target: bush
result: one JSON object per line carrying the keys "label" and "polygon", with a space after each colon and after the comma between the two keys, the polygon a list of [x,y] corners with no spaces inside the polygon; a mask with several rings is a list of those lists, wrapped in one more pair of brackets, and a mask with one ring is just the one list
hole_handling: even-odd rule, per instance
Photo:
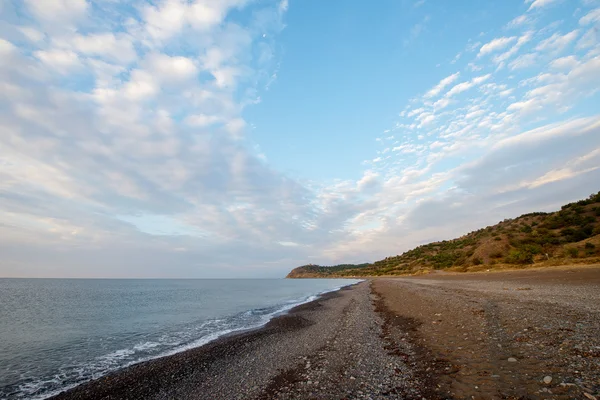
{"label": "bush", "polygon": [[530,225],[524,225],[520,230],[521,232],[526,233],[528,234],[532,232],[533,229],[532,228]]}
{"label": "bush", "polygon": [[598,192],[598,193],[590,195],[590,196],[588,199],[588,201],[590,204],[595,203],[600,203],[600,192]]}
{"label": "bush", "polygon": [[566,229],[562,229],[560,233],[562,237],[563,236],[570,236],[574,234],[575,232],[576,231],[572,228],[564,228]]}
{"label": "bush", "polygon": [[530,253],[525,251],[517,250],[511,250],[507,258],[507,262],[513,264],[531,264],[534,262],[533,259],[533,254]]}
{"label": "bush", "polygon": [[500,237],[495,237],[494,240],[496,241],[500,241],[503,239]]}
{"label": "bush", "polygon": [[574,258],[577,258],[579,254],[579,249],[575,248],[569,248],[567,249],[567,253],[570,257]]}
{"label": "bush", "polygon": [[528,244],[524,246],[523,247],[523,251],[527,252],[533,255],[536,255],[541,253],[542,251],[542,249],[540,245],[534,244]]}
{"label": "bush", "polygon": [[478,266],[476,265],[481,265],[483,263],[482,259],[477,257],[473,259],[473,265]]}
{"label": "bush", "polygon": [[596,207],[598,208],[595,208],[594,212],[596,216],[600,216],[600,207]]}
{"label": "bush", "polygon": [[429,258],[432,262],[435,269],[439,269],[448,268],[452,266],[456,260],[460,258],[459,254],[455,252],[443,252]]}

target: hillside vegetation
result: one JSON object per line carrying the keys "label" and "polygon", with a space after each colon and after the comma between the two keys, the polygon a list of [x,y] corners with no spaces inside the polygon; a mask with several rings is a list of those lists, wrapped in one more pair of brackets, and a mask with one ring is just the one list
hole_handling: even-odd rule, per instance
{"label": "hillside vegetation", "polygon": [[579,263],[600,263],[600,191],[586,199],[565,205],[558,211],[551,213],[538,212],[526,214],[514,219],[507,219],[495,225],[475,231],[456,239],[426,244],[401,254],[366,264],[345,264],[333,266],[306,265],[294,269],[288,274],[288,278],[333,277],[397,275],[416,273],[436,269],[445,269],[457,271],[472,271],[486,269],[536,265],[557,265]]}

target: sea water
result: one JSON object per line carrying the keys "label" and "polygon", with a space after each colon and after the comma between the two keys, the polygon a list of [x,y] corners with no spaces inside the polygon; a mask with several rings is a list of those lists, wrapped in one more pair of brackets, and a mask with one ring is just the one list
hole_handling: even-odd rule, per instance
{"label": "sea water", "polygon": [[143,361],[171,354],[202,345],[227,333],[262,326],[276,315],[282,313],[296,305],[312,300],[318,295],[357,282],[356,280],[286,280],[282,279],[222,280],[129,280],[42,279],[0,279],[0,399],[42,399],[115,370]]}

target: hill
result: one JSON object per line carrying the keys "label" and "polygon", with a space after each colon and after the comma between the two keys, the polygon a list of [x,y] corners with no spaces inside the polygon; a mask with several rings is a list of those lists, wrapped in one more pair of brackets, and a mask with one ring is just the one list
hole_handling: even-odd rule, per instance
{"label": "hill", "polygon": [[600,191],[583,200],[565,205],[558,211],[550,213],[538,212],[525,214],[517,218],[504,220],[493,226],[489,226],[467,234],[457,239],[431,243],[417,247],[402,254],[365,264],[344,264],[332,266],[307,265],[295,268],[288,274],[287,278],[300,278],[398,275],[418,273],[434,269],[444,269],[456,271],[472,271],[488,269],[535,265],[558,265],[578,263],[600,263]]}

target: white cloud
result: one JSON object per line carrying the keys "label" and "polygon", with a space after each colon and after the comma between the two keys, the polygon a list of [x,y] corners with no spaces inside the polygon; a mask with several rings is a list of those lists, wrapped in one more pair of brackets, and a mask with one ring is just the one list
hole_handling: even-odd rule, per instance
{"label": "white cloud", "polygon": [[279,4],[279,11],[282,12],[286,12],[288,10],[289,6],[288,0],[281,0],[281,2]]}
{"label": "white cloud", "polygon": [[450,100],[447,98],[444,98],[440,99],[433,104],[434,109],[436,110],[440,110],[447,107],[450,103]]}
{"label": "white cloud", "polygon": [[588,25],[592,23],[600,22],[600,8],[596,8],[581,18],[580,17],[579,23],[582,25]]}
{"label": "white cloud", "polygon": [[241,118],[236,118],[226,123],[226,128],[229,133],[236,139],[241,137],[246,126],[247,125],[245,121]]}
{"label": "white cloud", "polygon": [[19,29],[24,36],[29,40],[35,43],[40,42],[45,38],[45,34],[38,30],[32,27],[24,26],[23,27],[19,27]]}
{"label": "white cloud", "polygon": [[583,49],[595,47],[598,42],[598,34],[597,29],[593,28],[591,29],[590,29],[581,37],[577,43],[576,48],[580,50]]}
{"label": "white cloud", "polygon": [[533,36],[532,32],[525,32],[517,41],[517,43],[513,46],[509,50],[494,57],[493,61],[498,64],[502,64],[515,55],[519,51],[522,46],[531,40]]}
{"label": "white cloud", "polygon": [[147,66],[148,70],[152,72],[153,77],[165,82],[179,82],[194,79],[199,70],[191,59],[183,56],[170,56],[158,53],[147,55],[145,62]]}
{"label": "white cloud", "polygon": [[533,9],[545,7],[553,3],[555,3],[559,0],[526,0],[526,3],[532,3],[529,8],[529,10],[533,10]]}
{"label": "white cloud", "polygon": [[188,11],[188,6],[184,2],[177,0],[165,0],[158,6],[146,5],[143,10],[143,16],[145,24],[145,29],[150,36],[156,40],[164,40],[168,39],[179,32],[183,28],[186,21],[186,14]]}
{"label": "white cloud", "polygon": [[99,56],[108,60],[114,60],[126,64],[131,62],[138,58],[132,42],[130,38],[123,36],[116,36],[112,33],[100,33],[102,34],[80,35],[75,35],[72,40],[73,48],[86,55]]}
{"label": "white cloud", "polygon": [[357,188],[361,193],[368,190],[372,190],[379,184],[379,180],[380,176],[376,171],[368,170],[364,172],[363,176],[357,183]]}
{"label": "white cloud", "polygon": [[469,63],[468,66],[469,69],[473,72],[481,71],[483,68],[480,66],[473,63]]}
{"label": "white cloud", "polygon": [[507,26],[509,28],[517,28],[529,22],[530,21],[530,17],[526,14],[522,14],[522,15],[516,17],[512,20],[511,20]]}
{"label": "white cloud", "polygon": [[470,81],[466,81],[468,82],[463,82],[454,86],[446,93],[446,97],[450,97],[457,94],[461,93],[473,87],[474,83]]}
{"label": "white cloud", "polygon": [[426,93],[424,97],[427,98],[431,98],[439,95],[447,86],[451,84],[458,79],[458,78],[460,74],[461,73],[457,72],[443,79],[435,86]]}
{"label": "white cloud", "polygon": [[406,113],[406,116],[411,117],[420,114],[425,111],[425,109],[421,107],[410,111]]}
{"label": "white cloud", "polygon": [[521,69],[530,67],[536,64],[538,56],[537,53],[529,53],[518,57],[509,64],[509,67],[513,70]]}
{"label": "white cloud", "polygon": [[124,88],[124,92],[126,97],[134,101],[148,100],[159,92],[159,85],[154,76],[149,73],[142,70],[136,69],[131,72],[131,78]]}
{"label": "white cloud", "polygon": [[475,77],[472,80],[458,84],[453,87],[446,93],[445,97],[450,97],[463,92],[470,89],[475,86],[479,85],[487,80],[491,77],[491,74],[486,74],[486,75]]}
{"label": "white cloud", "polygon": [[186,118],[186,123],[195,126],[200,127],[204,127],[212,125],[222,121],[221,117],[212,115],[198,114],[196,115],[191,115]]}
{"label": "white cloud", "polygon": [[[157,6],[148,5],[143,8],[143,16],[145,24],[145,30],[152,38],[160,43],[168,40],[188,26],[198,31],[207,31],[219,25],[224,19],[230,9],[243,5],[247,0],[232,0],[216,2],[202,0],[189,3],[182,0],[164,0]],[[284,12],[287,7],[282,7],[279,12]]]}
{"label": "white cloud", "polygon": [[579,63],[579,62],[575,56],[571,55],[570,56],[562,57],[555,60],[550,63],[551,68],[562,70],[571,70],[576,67]]}
{"label": "white cloud", "polygon": [[16,52],[16,47],[10,42],[1,38],[0,39],[0,54],[7,56],[12,53]]}
{"label": "white cloud", "polygon": [[562,35],[555,33],[550,37],[541,42],[536,46],[536,50],[542,52],[552,52],[554,53],[562,51],[566,46],[577,38],[579,34],[579,30],[574,30],[566,34]]}
{"label": "white cloud", "polygon": [[37,0],[24,0],[31,12],[38,20],[58,24],[69,24],[78,20],[84,17],[88,9],[88,5],[86,0],[45,0],[41,1]]}
{"label": "white cloud", "polygon": [[37,51],[34,53],[37,58],[52,69],[62,74],[66,74],[82,66],[81,62],[77,54],[71,51],[56,49],[45,51]]}
{"label": "white cloud", "polygon": [[478,55],[480,57],[503,49],[516,40],[517,40],[517,37],[514,36],[510,37],[504,37],[496,38],[489,42],[483,45],[480,49]]}

